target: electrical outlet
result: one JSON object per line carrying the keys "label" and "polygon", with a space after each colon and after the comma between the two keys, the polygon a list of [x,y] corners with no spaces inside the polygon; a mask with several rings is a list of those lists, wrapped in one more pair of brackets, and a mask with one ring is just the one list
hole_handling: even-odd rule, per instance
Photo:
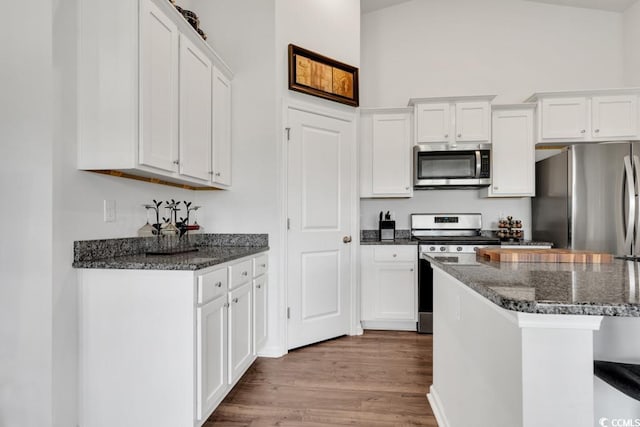
{"label": "electrical outlet", "polygon": [[104,222],[116,222],[116,201],[114,200],[104,200]]}

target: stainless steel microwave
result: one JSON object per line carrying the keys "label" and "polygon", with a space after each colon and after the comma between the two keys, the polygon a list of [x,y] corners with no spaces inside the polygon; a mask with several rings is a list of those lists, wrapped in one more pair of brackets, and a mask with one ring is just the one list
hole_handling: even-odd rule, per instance
{"label": "stainless steel microwave", "polygon": [[415,189],[446,188],[472,188],[485,187],[491,185],[491,144],[460,145],[453,147],[446,145],[440,144],[436,145],[414,145],[414,185]]}

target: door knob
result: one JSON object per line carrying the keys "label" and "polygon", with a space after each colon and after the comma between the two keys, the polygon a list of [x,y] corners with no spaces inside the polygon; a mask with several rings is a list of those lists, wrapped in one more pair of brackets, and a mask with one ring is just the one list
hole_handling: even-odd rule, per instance
{"label": "door knob", "polygon": [[343,239],[343,243],[345,243],[346,244],[351,242],[352,241],[352,237],[350,236],[344,236]]}

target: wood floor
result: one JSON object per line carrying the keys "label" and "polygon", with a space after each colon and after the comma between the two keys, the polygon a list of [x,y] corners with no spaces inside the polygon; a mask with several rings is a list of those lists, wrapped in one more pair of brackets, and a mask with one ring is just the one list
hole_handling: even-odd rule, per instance
{"label": "wood floor", "polygon": [[277,359],[259,358],[203,426],[207,427],[228,426],[297,426],[307,427],[339,425],[362,426],[437,426],[426,396],[432,377],[432,336],[408,332],[366,331],[363,336],[339,338],[292,351],[287,356]]}

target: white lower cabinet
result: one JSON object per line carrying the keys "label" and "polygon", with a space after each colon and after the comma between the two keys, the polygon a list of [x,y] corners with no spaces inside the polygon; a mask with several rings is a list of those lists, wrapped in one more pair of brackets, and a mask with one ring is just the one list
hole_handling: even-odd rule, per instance
{"label": "white lower cabinet", "polygon": [[263,345],[266,340],[266,296],[267,254],[259,254],[198,271],[87,269],[79,270],[80,296],[80,418],[82,427],[99,427],[108,426],[135,427],[148,424],[156,427],[201,426],[256,359],[255,342]]}
{"label": "white lower cabinet", "polygon": [[410,330],[416,330],[417,314],[417,247],[413,245],[362,245],[361,250],[361,273],[362,313],[361,318],[363,328],[368,329]]}
{"label": "white lower cabinet", "polygon": [[229,345],[228,349],[229,359],[229,383],[234,384],[238,380],[253,361],[252,312],[252,285],[248,283],[229,293]]}
{"label": "white lower cabinet", "polygon": [[221,402],[227,391],[227,354],[226,350],[228,321],[227,312],[228,303],[226,296],[221,296],[197,309],[197,384],[197,419],[202,421]]}

